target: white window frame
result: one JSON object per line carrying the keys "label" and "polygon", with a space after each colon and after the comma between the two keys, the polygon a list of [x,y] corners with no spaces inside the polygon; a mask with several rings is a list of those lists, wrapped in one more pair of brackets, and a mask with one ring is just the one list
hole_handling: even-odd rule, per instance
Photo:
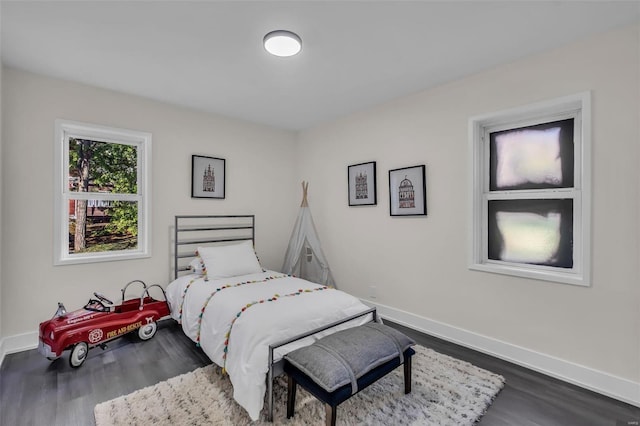
{"label": "white window frame", "polygon": [[[151,257],[150,241],[151,219],[150,211],[151,201],[151,151],[152,137],[151,133],[116,128],[59,119],[55,123],[54,210],[54,265],[90,263]],[[83,199],[135,201],[138,203],[138,244],[135,250],[108,251],[91,253],[69,253],[68,235],[69,231],[68,204],[70,199]],[[137,147],[137,194],[104,194],[93,192],[85,193],[70,191],[68,186],[69,160],[69,138],[86,139],[103,142],[133,145]]]}
{"label": "white window frame", "polygon": [[[591,249],[591,96],[589,91],[577,94],[516,108],[473,117],[469,119],[469,160],[470,180],[469,184],[471,205],[469,220],[470,231],[469,258],[469,269],[474,270],[590,287]],[[528,199],[573,198],[573,269],[512,262],[498,261],[488,258],[488,202],[492,199],[518,199],[519,197]],[[561,119],[574,118],[574,186],[570,188],[559,188],[521,191],[489,191],[489,134],[497,131],[528,126]]]}

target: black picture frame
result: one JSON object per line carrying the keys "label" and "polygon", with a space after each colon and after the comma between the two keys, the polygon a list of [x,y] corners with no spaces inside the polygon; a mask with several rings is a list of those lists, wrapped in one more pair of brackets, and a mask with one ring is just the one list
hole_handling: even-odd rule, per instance
{"label": "black picture frame", "polygon": [[377,204],[377,188],[376,165],[375,161],[361,163],[348,166],[348,198],[349,206],[369,206]]}
{"label": "black picture frame", "polygon": [[390,216],[427,216],[427,199],[426,186],[425,165],[417,165],[415,166],[389,170],[389,182]]}
{"label": "black picture frame", "polygon": [[226,173],[226,163],[225,159],[198,155],[192,155],[191,195],[192,198],[200,198],[221,199],[225,199]]}

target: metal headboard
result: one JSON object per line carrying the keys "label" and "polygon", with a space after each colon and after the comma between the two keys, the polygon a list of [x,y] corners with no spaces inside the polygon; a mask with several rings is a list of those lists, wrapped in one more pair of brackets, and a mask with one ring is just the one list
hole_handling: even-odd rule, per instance
{"label": "metal headboard", "polygon": [[194,258],[198,246],[207,246],[227,244],[231,242],[251,240],[255,246],[255,215],[176,215],[174,226],[174,280],[183,272],[189,271],[189,262]]}

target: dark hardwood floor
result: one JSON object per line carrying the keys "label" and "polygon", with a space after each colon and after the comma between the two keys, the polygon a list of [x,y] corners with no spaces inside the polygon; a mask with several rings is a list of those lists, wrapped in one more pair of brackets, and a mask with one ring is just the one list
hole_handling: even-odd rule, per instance
{"label": "dark hardwood floor", "polygon": [[505,386],[478,424],[484,426],[590,426],[640,426],[640,408],[624,403],[493,357],[416,331],[385,320],[386,324],[397,328],[413,338],[420,344],[436,351],[471,363],[477,366],[501,375],[505,378]]}
{"label": "dark hardwood floor", "polygon": [[[96,404],[193,370],[211,362],[182,332],[180,326],[171,320],[160,322],[158,334],[150,341],[142,342],[129,335],[110,343],[107,350],[92,349],[84,365],[78,369],[72,369],[68,364],[68,352],[55,362],[49,362],[34,350],[7,355],[0,369],[0,426],[27,425],[78,425],[82,426],[94,424],[93,409]],[[572,426],[628,426],[640,424],[640,409],[483,354],[447,342],[386,321],[411,336],[419,343],[440,352],[469,362],[504,376],[507,383],[482,419],[479,425],[551,426],[555,425]]]}

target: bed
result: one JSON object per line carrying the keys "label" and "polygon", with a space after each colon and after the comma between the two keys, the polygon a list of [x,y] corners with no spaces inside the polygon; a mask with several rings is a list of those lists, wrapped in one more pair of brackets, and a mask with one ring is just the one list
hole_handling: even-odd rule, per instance
{"label": "bed", "polygon": [[253,249],[255,237],[255,217],[250,215],[209,216],[176,216],[174,242],[174,281],[168,285],[166,293],[171,309],[171,316],[180,323],[185,334],[201,347],[207,356],[228,374],[234,389],[234,398],[247,412],[253,421],[258,419],[267,393],[267,419],[272,421],[273,403],[273,379],[282,372],[282,357],[288,352],[311,343],[328,334],[377,319],[374,309],[369,308],[358,299],[341,291],[277,272],[263,269]]}

